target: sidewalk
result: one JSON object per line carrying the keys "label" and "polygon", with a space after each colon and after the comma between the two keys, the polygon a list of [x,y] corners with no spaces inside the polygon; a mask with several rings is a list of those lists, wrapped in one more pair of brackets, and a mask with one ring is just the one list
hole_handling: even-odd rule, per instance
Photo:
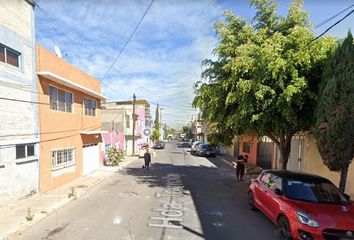
{"label": "sidewalk", "polygon": [[46,193],[42,193],[31,196],[6,205],[1,207],[0,208],[0,240],[9,240],[16,239],[16,235],[32,225],[40,221],[52,213],[69,203],[69,202],[78,198],[90,190],[91,188],[123,169],[133,161],[139,158],[137,157],[126,157],[118,167],[102,167],[89,175],[81,177],[73,181]]}
{"label": "sidewalk", "polygon": [[[236,160],[236,158],[231,156],[225,155],[221,155],[223,156],[216,156],[225,163],[234,168],[234,164],[232,162]],[[256,178],[259,174],[260,173],[253,174],[255,173],[249,173],[247,169],[245,172],[244,178],[244,182],[247,184],[249,184],[251,180],[251,179]]]}

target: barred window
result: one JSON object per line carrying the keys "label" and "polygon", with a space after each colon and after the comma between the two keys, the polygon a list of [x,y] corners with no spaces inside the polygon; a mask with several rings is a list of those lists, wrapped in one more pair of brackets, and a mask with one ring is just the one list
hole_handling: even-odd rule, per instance
{"label": "barred window", "polygon": [[250,153],[250,150],[251,146],[250,142],[243,142],[243,152]]}
{"label": "barred window", "polygon": [[75,154],[75,148],[67,148],[69,149],[52,150],[52,168],[53,170],[64,167],[70,166],[75,164],[76,163]]}
{"label": "barred window", "polygon": [[97,104],[95,100],[93,100],[85,98],[84,101],[85,115],[94,116],[96,116],[96,112]]}

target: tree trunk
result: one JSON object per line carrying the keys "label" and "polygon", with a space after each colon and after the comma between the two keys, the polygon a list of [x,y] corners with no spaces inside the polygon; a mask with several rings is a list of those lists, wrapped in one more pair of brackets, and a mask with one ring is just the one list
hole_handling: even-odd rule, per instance
{"label": "tree trunk", "polygon": [[291,132],[283,133],[279,134],[279,136],[276,136],[270,133],[266,134],[269,138],[273,140],[274,143],[279,147],[280,153],[281,169],[286,170],[289,156],[290,155],[291,147],[291,140],[293,136],[296,132],[294,131],[289,131]]}
{"label": "tree trunk", "polygon": [[341,170],[340,176],[339,189],[340,191],[344,193],[345,191],[347,176],[348,175],[349,163],[347,163]]}
{"label": "tree trunk", "polygon": [[279,149],[280,147],[280,151],[281,159],[280,157],[281,165],[281,169],[286,170],[287,168],[288,159],[290,154],[291,146],[291,141],[289,142],[285,141],[284,143],[280,143]]}

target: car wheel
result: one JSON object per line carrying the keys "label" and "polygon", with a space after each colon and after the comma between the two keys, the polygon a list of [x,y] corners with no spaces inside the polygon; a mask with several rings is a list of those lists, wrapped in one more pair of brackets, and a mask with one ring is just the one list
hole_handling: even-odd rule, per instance
{"label": "car wheel", "polygon": [[254,200],[253,193],[250,191],[248,194],[248,203],[249,209],[254,211],[257,210],[257,209],[254,204]]}
{"label": "car wheel", "polygon": [[291,238],[290,227],[287,219],[283,216],[281,216],[278,220],[279,240],[291,240]]}

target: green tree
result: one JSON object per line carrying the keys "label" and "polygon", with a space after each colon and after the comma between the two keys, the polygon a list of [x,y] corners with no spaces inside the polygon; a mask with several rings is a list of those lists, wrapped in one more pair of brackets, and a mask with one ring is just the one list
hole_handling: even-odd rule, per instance
{"label": "green tree", "polygon": [[190,135],[191,130],[190,127],[186,126],[183,126],[182,130],[184,134],[187,134],[187,136],[191,136]]}
{"label": "green tree", "polygon": [[252,0],[251,4],[256,8],[256,14],[251,24],[229,11],[225,11],[225,21],[216,22],[215,27],[219,42],[213,52],[217,60],[208,59],[203,61],[204,69],[202,76],[204,81],[200,81],[195,84],[195,91],[196,95],[193,104],[201,109],[203,113],[203,118],[209,122],[218,124],[220,134],[231,135],[246,133],[250,133],[260,137],[267,136],[275,142],[279,148],[281,154],[282,168],[286,169],[288,159],[290,152],[291,140],[294,134],[299,131],[308,130],[313,123],[313,117],[319,81],[317,76],[321,74],[325,60],[334,45],[334,40],[328,37],[313,41],[315,37],[310,25],[307,12],[303,10],[303,4],[301,0],[296,1],[290,6],[287,16],[281,16],[276,13],[277,5],[274,0]]}
{"label": "green tree", "polygon": [[155,128],[152,133],[150,137],[153,142],[159,141],[160,137],[160,129],[157,129]]}
{"label": "green tree", "polygon": [[155,116],[154,129],[151,136],[150,137],[153,142],[158,141],[160,138],[160,129],[159,112],[159,105],[157,102],[156,112]]}
{"label": "green tree", "polygon": [[173,129],[170,129],[169,133],[173,135],[174,136],[176,136],[177,132],[176,129],[172,128]]}
{"label": "green tree", "polygon": [[164,130],[163,134],[164,133],[163,139],[166,140],[169,133],[169,131],[166,125],[165,124],[163,130]]}
{"label": "green tree", "polygon": [[354,156],[354,69],[352,64],[354,61],[354,47],[352,34],[349,32],[346,38],[332,54],[323,72],[323,79],[321,83],[319,100],[316,108],[315,115],[316,123],[313,131],[316,139],[318,148],[325,165],[332,171],[340,171],[340,180],[339,187],[341,191],[345,191],[346,182],[349,166]]}

